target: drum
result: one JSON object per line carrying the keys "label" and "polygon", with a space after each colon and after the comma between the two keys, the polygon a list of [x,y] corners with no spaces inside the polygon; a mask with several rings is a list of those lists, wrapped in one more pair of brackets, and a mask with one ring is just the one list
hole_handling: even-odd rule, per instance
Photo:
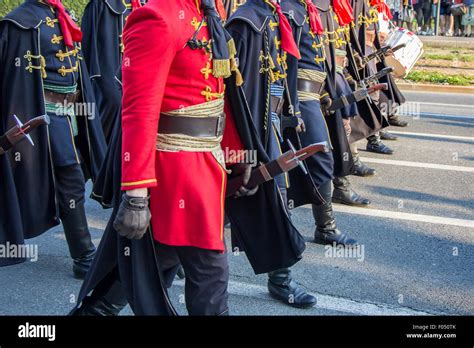
{"label": "drum", "polygon": [[379,23],[378,29],[379,37],[379,39],[381,34],[385,37],[389,36],[392,33],[393,29],[393,25],[384,13],[379,13],[378,16],[378,25]]}
{"label": "drum", "polygon": [[411,70],[422,55],[424,51],[422,41],[412,32],[403,28],[398,28],[389,35],[385,45],[392,47],[405,43],[405,47],[398,50],[392,55],[386,56],[385,59],[386,64],[394,68],[394,72],[393,73],[396,77],[401,78],[405,77]]}

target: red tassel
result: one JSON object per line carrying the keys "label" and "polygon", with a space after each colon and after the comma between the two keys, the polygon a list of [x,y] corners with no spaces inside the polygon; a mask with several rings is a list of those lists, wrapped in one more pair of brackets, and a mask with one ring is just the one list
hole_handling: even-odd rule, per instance
{"label": "red tassel", "polygon": [[313,3],[312,0],[306,0],[307,10],[309,15],[310,23],[311,28],[312,32],[318,35],[322,35],[324,32],[324,27],[323,27],[319,12],[317,8]]}
{"label": "red tassel", "polygon": [[334,12],[335,12],[338,18],[338,21],[341,26],[344,26],[350,23],[354,20],[352,7],[348,1],[349,0],[334,0],[333,3]]}

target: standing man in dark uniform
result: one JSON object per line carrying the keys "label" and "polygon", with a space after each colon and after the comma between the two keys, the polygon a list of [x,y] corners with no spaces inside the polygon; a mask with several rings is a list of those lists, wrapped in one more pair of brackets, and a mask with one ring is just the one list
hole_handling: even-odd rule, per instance
{"label": "standing man in dark uniform", "polygon": [[0,23],[0,133],[12,125],[11,115],[17,114],[24,122],[36,116],[47,114],[50,118],[50,124],[40,129],[32,135],[36,146],[32,147],[24,142],[17,144],[7,156],[0,156],[0,202],[9,209],[0,211],[0,242],[8,241],[23,242],[23,238],[34,238],[62,221],[73,264],[74,277],[83,278],[89,268],[95,253],[88,227],[84,205],[85,179],[90,178],[95,179],[104,156],[105,143],[87,70],[84,64],[79,44],[82,38],[82,33],[59,0],[26,0],[23,4],[5,16]]}
{"label": "standing man in dark uniform", "polygon": [[127,19],[132,11],[141,7],[147,1],[131,0],[90,0],[85,9],[81,22],[83,37],[82,47],[86,65],[88,69],[94,90],[107,143],[110,143],[113,130],[120,117],[121,107],[121,91],[117,88],[115,77],[121,65],[124,47],[122,33]]}
{"label": "standing man in dark uniform", "polygon": [[[288,57],[288,85],[295,86],[293,94],[294,101],[304,121],[306,131],[299,134],[302,146],[325,141],[331,144],[328,126],[322,113],[320,99],[323,92],[327,76],[324,49],[322,38],[324,30],[318,10],[311,0],[282,0],[282,7],[292,25],[294,38],[298,45],[302,58],[298,60],[292,56]],[[332,151],[325,153],[319,153],[306,160],[311,177],[325,201],[324,205],[312,202],[304,185],[300,185],[306,178],[298,171],[291,171],[290,176],[290,197],[297,195],[295,206],[311,203],[316,226],[314,239],[316,243],[325,244],[354,244],[355,240],[349,238],[347,234],[337,229],[331,201],[332,195],[331,183],[334,171],[334,157]],[[334,131],[333,134],[339,134],[343,140],[347,141],[344,129],[342,116],[348,117],[357,115],[355,104],[343,109],[343,115],[338,112],[328,116],[334,120],[329,124],[334,128],[338,127],[340,131]],[[337,91],[338,94],[346,94],[352,92],[349,87],[349,91]],[[336,156],[340,161],[344,156]],[[339,121],[334,123],[335,117]],[[302,196],[306,198],[297,199]]]}
{"label": "standing man in dark uniform", "polygon": [[[228,101],[238,129],[246,148],[256,151],[259,162],[266,163],[282,155],[283,137],[286,122],[291,122],[291,127],[301,126],[301,119],[288,94],[287,71],[287,60],[289,55],[300,58],[300,54],[292,35],[291,27],[278,2],[269,0],[247,0],[228,20],[227,27],[235,42],[238,60],[244,81],[239,81],[235,76],[227,81]],[[313,307],[317,301],[292,279],[290,267],[301,259],[305,246],[302,237],[292,223],[288,208],[287,191],[289,179],[287,174],[283,174],[262,185],[255,195],[227,202],[227,211],[231,224],[232,233],[237,245],[244,250],[255,272],[260,273],[269,272],[268,289],[272,296],[291,306],[304,308]],[[285,250],[286,255],[279,255],[277,250]],[[269,248],[270,244],[278,245],[278,248]]]}
{"label": "standing man in dark uniform", "polygon": [[121,176],[120,167],[113,164],[121,161],[121,116],[122,108],[121,67],[124,49],[123,38],[123,29],[130,14],[135,10],[143,6],[147,2],[143,0],[91,0],[86,7],[81,22],[84,35],[82,46],[86,64],[89,70],[101,117],[102,124],[108,145],[106,156],[97,179],[93,187],[91,197],[96,200],[105,208],[110,208],[116,200],[117,191],[113,189],[120,185]]}
{"label": "standing man in dark uniform", "polygon": [[[381,104],[385,104],[387,112],[388,121],[391,126],[402,127],[408,126],[408,122],[402,119],[397,115],[398,107],[405,103],[406,99],[396,84],[394,77],[390,74],[380,79],[380,82],[387,83],[389,87],[387,91],[381,91]],[[372,20],[375,24],[374,28],[376,35],[373,41],[374,49],[380,49],[384,44],[384,42],[379,31],[378,18],[375,14],[382,13],[387,14],[388,10],[387,6],[384,2],[378,1],[371,1],[372,6],[371,10],[374,14]],[[377,63],[377,69],[380,70],[386,67],[385,57],[383,55]]]}
{"label": "standing man in dark uniform", "polygon": [[[337,59],[336,49],[347,49],[347,43],[345,31],[343,27],[347,27],[353,19],[351,10],[345,5],[344,0],[318,0],[314,1],[314,5],[318,8],[324,29],[322,37],[322,43],[324,46],[326,61],[327,81],[326,86],[327,93],[323,94],[321,99],[323,108],[333,100],[342,96],[342,91],[348,91],[349,86],[347,80],[341,77],[337,68]],[[363,197],[354,191],[348,177],[355,172],[357,158],[353,158],[349,142],[347,138],[351,132],[351,125],[353,121],[360,119],[366,116],[369,118],[374,118],[373,111],[365,100],[361,100],[362,109],[357,108],[359,113],[357,118],[350,119],[346,114],[344,125],[345,131],[339,131],[331,137],[333,145],[333,147],[336,139],[340,145],[339,153],[343,155],[339,161],[335,160],[334,187],[332,201],[338,203],[349,205],[362,206],[367,206],[371,203],[369,199]],[[331,117],[326,117],[327,122],[335,122]],[[338,161],[345,166],[337,166]],[[367,115],[361,115],[360,112],[367,112]],[[333,132],[341,127],[334,127]],[[330,132],[333,127],[329,127]]]}
{"label": "standing man in dark uniform", "polygon": [[[113,288],[120,285],[135,315],[176,315],[167,293],[169,277],[181,262],[186,278],[186,306],[190,315],[224,315],[228,313],[228,264],[224,241],[224,208],[227,174],[222,148],[237,151],[244,150],[231,115],[224,116],[224,78],[237,71],[231,37],[223,28],[220,15],[225,16],[223,7],[211,0],[150,0],[147,5],[131,13],[124,31],[123,88],[122,135],[122,200],[120,207],[116,204],[98,251],[97,256],[80,292],[78,305],[73,314],[116,315],[125,304]],[[249,165],[229,163],[229,170],[238,171],[237,166],[245,172],[251,170]],[[251,194],[252,190],[240,194]]]}

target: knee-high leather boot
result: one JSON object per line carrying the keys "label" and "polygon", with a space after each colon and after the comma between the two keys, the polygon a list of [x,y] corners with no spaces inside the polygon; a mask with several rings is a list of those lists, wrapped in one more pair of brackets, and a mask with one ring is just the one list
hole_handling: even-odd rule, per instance
{"label": "knee-high leather boot", "polygon": [[309,294],[298,284],[292,279],[290,268],[285,268],[277,270],[268,273],[268,289],[271,296],[290,306],[298,308],[310,308],[314,306],[317,301],[315,297]]}
{"label": "knee-high leather boot", "polygon": [[90,267],[96,252],[96,248],[92,242],[90,233],[88,227],[84,204],[82,203],[76,205],[76,207],[67,211],[61,219],[63,226],[70,253],[73,260],[73,272],[75,277],[79,279],[83,279]]}
{"label": "knee-high leather boot", "polygon": [[126,295],[116,271],[114,271],[105,278],[94,290],[91,295],[85,298],[82,302],[81,306],[74,309],[68,314],[72,316],[118,316],[121,310],[127,305],[128,301]]}
{"label": "knee-high leather boot", "polygon": [[329,181],[319,188],[319,190],[326,202],[324,205],[312,205],[313,216],[315,220],[316,226],[314,237],[314,242],[320,244],[332,244],[334,243],[342,245],[352,245],[357,244],[356,240],[348,237],[346,233],[340,231],[337,228],[331,201],[331,182]]}
{"label": "knee-high leather boot", "polygon": [[[273,298],[277,299],[290,306],[298,308],[308,308],[312,307],[316,304],[317,300],[315,297],[309,294],[297,283],[292,278],[290,268],[283,268],[268,273],[268,289],[270,294]],[[281,189],[282,198],[289,215],[290,217],[290,213],[287,207],[287,193],[286,189]]]}
{"label": "knee-high leather boot", "polygon": [[[354,191],[348,178],[346,177],[337,177],[333,179],[334,187],[332,198],[332,202],[337,203],[354,206],[367,206],[371,204],[370,200],[361,196]],[[331,199],[328,200],[331,201]]]}

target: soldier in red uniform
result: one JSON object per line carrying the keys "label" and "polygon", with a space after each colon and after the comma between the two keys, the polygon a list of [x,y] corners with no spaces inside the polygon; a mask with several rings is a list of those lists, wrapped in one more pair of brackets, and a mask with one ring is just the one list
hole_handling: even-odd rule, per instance
{"label": "soldier in red uniform", "polygon": [[[186,275],[186,305],[190,315],[218,315],[228,313],[227,300],[228,266],[223,234],[225,189],[228,171],[224,158],[221,143],[225,137],[225,146],[231,150],[242,150],[243,146],[231,118],[224,115],[224,79],[237,69],[229,36],[222,25],[219,13],[224,14],[223,7],[218,2],[219,14],[214,0],[150,0],[147,5],[133,12],[128,19],[124,32],[123,82],[122,141],[122,203],[114,212],[98,252],[98,256],[81,292],[85,294],[104,285],[117,269],[129,303],[136,314],[173,314],[173,310],[162,309],[163,304],[170,306],[164,284],[156,292],[150,275],[155,269],[155,259],[163,273],[181,263]],[[147,238],[141,238],[151,232],[154,257],[140,257],[146,254]],[[229,169],[244,168],[249,172],[250,166],[237,163]],[[131,248],[130,256],[123,256],[124,245]],[[240,194],[248,194],[253,192],[241,187]],[[83,301],[84,305],[95,306],[92,301]],[[117,253],[111,256],[110,248],[117,248]],[[156,301],[164,293],[165,301]],[[115,244],[116,232],[121,236]]]}

